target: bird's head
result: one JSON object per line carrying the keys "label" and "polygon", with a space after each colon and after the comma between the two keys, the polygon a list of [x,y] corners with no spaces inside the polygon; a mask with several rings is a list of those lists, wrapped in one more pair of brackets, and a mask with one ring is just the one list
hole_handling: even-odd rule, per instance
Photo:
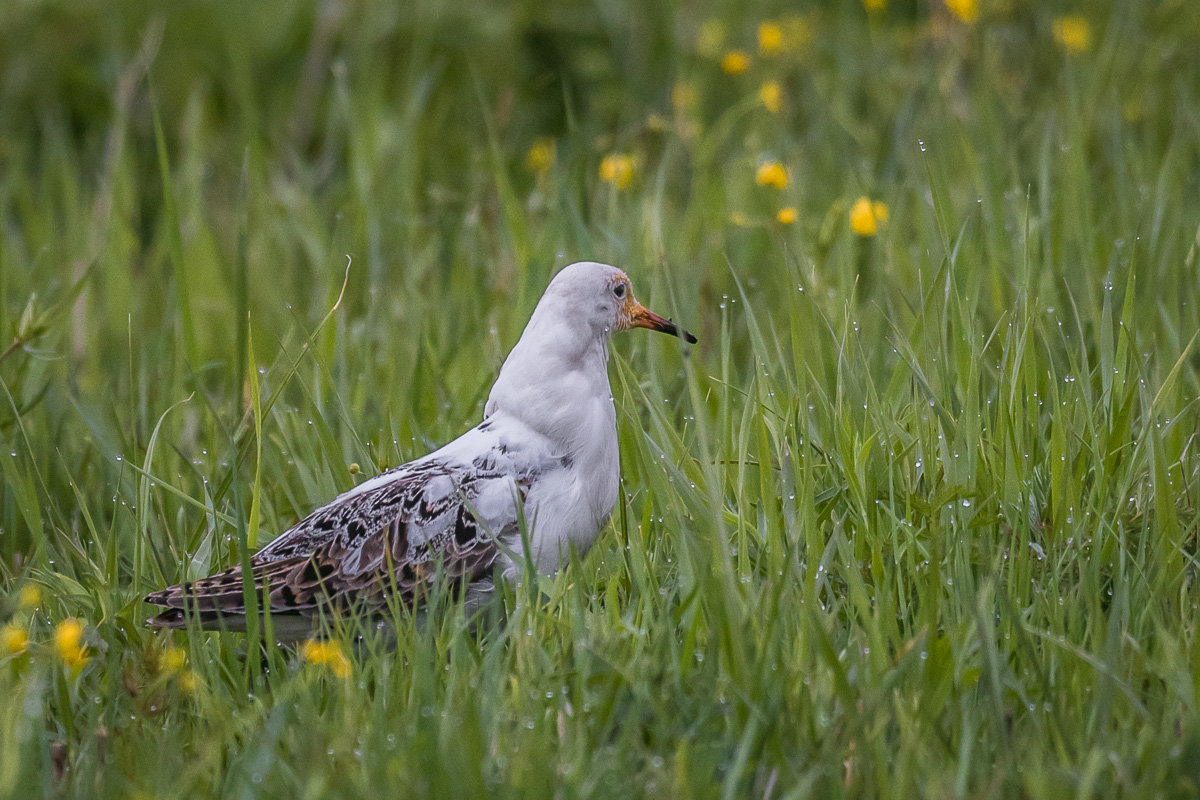
{"label": "bird's head", "polygon": [[592,262],[577,262],[566,267],[555,276],[546,292],[546,298],[552,298],[565,311],[578,316],[596,330],[607,332],[637,328],[645,328],[677,336],[692,344],[698,340],[692,334],[641,305],[634,296],[630,280],[623,271],[613,266]]}

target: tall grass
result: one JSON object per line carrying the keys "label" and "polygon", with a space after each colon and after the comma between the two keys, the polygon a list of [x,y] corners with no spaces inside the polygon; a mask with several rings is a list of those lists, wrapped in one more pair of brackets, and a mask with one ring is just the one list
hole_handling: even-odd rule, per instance
{"label": "tall grass", "polygon": [[[1187,3],[986,4],[967,22],[938,3],[755,10],[738,4],[647,8],[607,1],[587,6],[355,5],[151,8],[135,4],[9,5],[0,16],[0,326],[16,340],[0,360],[0,615],[0,795],[538,796],[1187,796],[1200,791],[1200,642],[1196,621],[1200,287],[1200,15]],[[425,626],[396,608],[394,637],[361,631],[361,619],[330,623],[348,664],[273,644],[269,630],[246,636],[146,631],[146,591],[228,566],[361,477],[425,453],[476,422],[497,369],[555,269],[582,258],[625,266],[642,301],[699,333],[700,345],[629,333],[613,339],[611,375],[619,419],[622,501],[594,551],[557,576],[508,587],[479,621],[441,597]],[[849,210],[860,195],[888,205],[888,221],[870,238],[851,231]],[[86,663],[72,665],[54,630],[68,616],[85,622]],[[1054,38],[1062,14],[1086,19],[1091,39],[1075,53]],[[599,161],[610,153],[629,155],[634,177],[624,189],[599,178]],[[759,22],[778,19],[785,41],[777,54],[756,50]],[[526,153],[540,136],[554,142],[549,168],[530,169]],[[787,168],[783,189],[755,183],[766,160]],[[726,74],[721,55],[739,47],[752,57],[746,73]],[[764,108],[760,86],[779,81],[782,108]]]}

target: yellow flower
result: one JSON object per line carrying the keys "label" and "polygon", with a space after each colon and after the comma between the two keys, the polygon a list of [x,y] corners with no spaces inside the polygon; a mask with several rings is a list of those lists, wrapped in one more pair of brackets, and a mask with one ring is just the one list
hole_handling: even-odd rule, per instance
{"label": "yellow flower", "polygon": [[554,165],[556,155],[554,140],[545,137],[535,139],[527,153],[525,163],[528,170],[536,174],[544,174]]}
{"label": "yellow flower", "polygon": [[730,223],[738,227],[747,227],[750,223],[748,217],[742,212],[738,211],[730,212],[729,219]]}
{"label": "yellow flower", "polygon": [[26,584],[18,591],[18,603],[21,608],[35,608],[41,604],[41,591],[35,584]]}
{"label": "yellow flower", "polygon": [[770,56],[779,53],[784,47],[783,29],[779,23],[772,21],[764,21],[759,24],[757,32],[758,47],[761,55]]}
{"label": "yellow flower", "polygon": [[689,83],[682,83],[677,83],[673,86],[671,98],[674,109],[678,112],[685,112],[693,109],[696,101],[696,91],[694,86]]}
{"label": "yellow flower", "polygon": [[887,0],[862,0],[863,5],[865,10],[872,13],[876,12],[880,12],[886,9]]}
{"label": "yellow flower", "polygon": [[771,80],[763,83],[759,91],[759,98],[765,108],[772,113],[778,113],[782,106],[783,91],[781,86],[778,81]]}
{"label": "yellow flower", "polygon": [[602,181],[613,186],[618,190],[624,190],[630,185],[634,176],[634,163],[632,157],[623,153],[611,153],[602,159],[599,169],[599,175]]}
{"label": "yellow flower", "polygon": [[720,19],[712,18],[707,20],[701,25],[697,41],[697,50],[702,55],[712,57],[718,54],[725,38],[725,25]]}
{"label": "yellow flower", "polygon": [[768,161],[760,165],[757,170],[755,180],[757,185],[764,186],[772,186],[778,189],[782,189],[786,187],[788,183],[788,175],[786,170],[783,165],[775,161]]}
{"label": "yellow flower", "polygon": [[1056,41],[1069,53],[1077,53],[1086,51],[1090,48],[1092,39],[1091,26],[1087,19],[1081,16],[1062,16],[1054,20],[1053,27],[1053,34]]}
{"label": "yellow flower", "polygon": [[162,673],[174,675],[179,674],[183,671],[186,665],[186,653],[182,648],[175,646],[169,646],[160,653],[159,666]]}
{"label": "yellow flower", "polygon": [[961,21],[968,24],[974,23],[978,18],[979,11],[978,6],[978,0],[944,0],[947,9],[957,18]]}
{"label": "yellow flower", "polygon": [[786,225],[790,225],[796,222],[798,218],[798,210],[794,207],[789,206],[779,209],[775,217],[779,223]]}
{"label": "yellow flower", "polygon": [[27,632],[16,624],[9,623],[0,629],[0,657],[5,656],[19,655],[28,649],[29,639]]}
{"label": "yellow flower", "polygon": [[308,640],[301,647],[301,657],[307,662],[315,665],[327,667],[336,677],[343,678],[349,677],[351,670],[350,662],[337,643],[329,641],[322,641]]}
{"label": "yellow flower", "polygon": [[872,201],[865,196],[857,199],[852,206],[849,213],[850,227],[858,236],[871,237],[876,235],[880,227],[887,222],[889,214],[888,206],[882,202]]}
{"label": "yellow flower", "polygon": [[749,68],[751,61],[750,57],[744,50],[731,50],[724,55],[721,60],[721,67],[727,74],[734,75],[745,72]]}
{"label": "yellow flower", "polygon": [[84,626],[80,621],[74,618],[66,618],[56,627],[54,635],[54,644],[55,652],[62,661],[73,669],[81,669],[88,661],[87,647],[83,642]]}

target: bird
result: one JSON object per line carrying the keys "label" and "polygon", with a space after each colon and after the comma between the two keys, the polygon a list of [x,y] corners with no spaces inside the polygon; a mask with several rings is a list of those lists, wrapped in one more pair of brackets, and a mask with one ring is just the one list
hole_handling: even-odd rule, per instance
{"label": "bird", "polygon": [[[486,403],[482,422],[435,451],[369,479],[322,505],[249,558],[249,584],[270,616],[274,633],[279,641],[297,641],[315,632],[322,617],[358,608],[381,616],[396,599],[416,612],[436,580],[443,580],[475,609],[494,593],[496,580],[519,581],[527,564],[546,576],[556,573],[573,556],[585,556],[608,520],[618,500],[619,458],[615,410],[607,369],[611,334],[639,327],[674,335],[694,345],[697,337],[637,302],[628,275],[616,266],[580,261],[563,268],[549,282],[520,337],[503,362]],[[204,578],[170,586],[145,596],[147,603],[166,608],[146,622],[159,629],[186,628],[190,623],[209,630],[246,631],[248,614],[242,564]]]}

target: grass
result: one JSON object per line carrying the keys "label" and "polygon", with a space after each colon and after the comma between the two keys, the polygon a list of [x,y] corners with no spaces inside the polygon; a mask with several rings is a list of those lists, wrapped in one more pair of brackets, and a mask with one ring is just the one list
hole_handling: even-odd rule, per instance
{"label": "grass", "polygon": [[[156,16],[140,4],[11,4],[0,14],[0,325],[15,341],[0,359],[0,796],[431,796],[910,797],[1194,796],[1200,789],[1200,640],[1196,620],[1200,286],[1200,17],[1189,3],[984,4],[969,23],[939,4],[807,5],[799,16],[737,4],[649,8],[607,0],[586,6],[264,5],[238,11],[186,3]],[[584,257],[626,266],[642,301],[697,332],[699,346],[635,333],[613,339],[611,373],[622,452],[622,501],[594,551],[558,576],[507,588],[481,625],[465,619],[449,597],[424,628],[397,611],[397,642],[352,644],[355,619],[333,626],[334,649],[297,651],[259,635],[157,634],[142,627],[146,591],[229,565],[362,476],[423,454],[478,421],[490,382],[553,271]],[[888,220],[869,238],[851,231],[848,211],[860,195],[888,205]],[[633,176],[623,189],[598,177],[602,157],[627,155]],[[782,50],[757,51],[761,21],[781,20]],[[786,167],[786,187],[759,186],[754,174],[768,160]],[[751,56],[745,73],[726,74],[721,55],[739,47]],[[70,617],[84,623],[83,651],[55,634]],[[779,111],[764,108],[759,87],[773,79],[783,92]],[[1087,41],[1061,35],[1064,15],[1086,19]],[[544,137],[553,157],[532,170],[526,153]]]}

